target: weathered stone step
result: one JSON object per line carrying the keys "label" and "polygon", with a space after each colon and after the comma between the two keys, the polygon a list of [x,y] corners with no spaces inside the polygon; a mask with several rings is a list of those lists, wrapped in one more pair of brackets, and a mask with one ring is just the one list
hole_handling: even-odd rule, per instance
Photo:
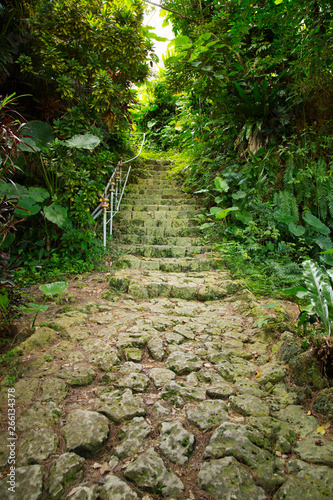
{"label": "weathered stone step", "polygon": [[126,211],[127,210],[123,210],[119,212],[118,216],[120,220],[127,220],[131,219],[136,220],[161,220],[180,219],[184,219],[188,220],[189,217],[194,217],[197,211],[191,210],[193,211],[185,210],[171,210],[167,211],[165,210],[153,211],[149,211],[145,212],[145,211],[130,210]]}
{"label": "weathered stone step", "polygon": [[150,195],[156,196],[160,196],[161,198],[173,196],[177,195],[177,197],[182,196],[182,192],[178,187],[172,188],[160,187],[160,188],[153,186],[144,186],[134,185],[129,191],[128,189],[128,194],[132,194],[133,197],[139,196],[150,197]]}
{"label": "weathered stone step", "polygon": [[180,185],[175,180],[169,179],[163,179],[159,177],[150,177],[139,179],[137,184],[132,185],[132,189],[135,189],[135,187],[140,186],[140,187],[145,186],[149,187],[153,186],[157,188],[166,187],[173,187],[179,189],[181,189]]}
{"label": "weathered stone step", "polygon": [[220,269],[222,265],[221,255],[211,252],[212,253],[202,254],[195,256],[186,258],[150,258],[138,257],[131,255],[126,255],[117,260],[117,268],[143,269],[150,270],[159,270],[165,272],[179,273],[192,272],[200,272],[215,269]]}
{"label": "weathered stone step", "polygon": [[166,237],[175,237],[179,236],[188,237],[197,237],[202,235],[202,232],[198,226],[177,227],[151,226],[139,226],[135,224],[132,224],[138,221],[133,221],[129,220],[131,221],[126,222],[126,227],[122,228],[122,235],[116,235],[120,237],[123,235],[134,234],[140,236],[149,235],[147,236]]}
{"label": "weathered stone step", "polygon": [[151,205],[155,204],[162,205],[182,205],[187,204],[188,201],[194,201],[189,197],[184,196],[180,197],[181,196],[167,197],[169,198],[158,196],[160,195],[154,195],[147,197],[141,196],[127,195],[124,199],[124,203],[127,204]]}
{"label": "weathered stone step", "polygon": [[122,233],[122,242],[128,244],[134,244],[155,245],[163,245],[186,246],[199,246],[203,241],[199,238],[195,238],[179,236],[178,237],[164,236],[138,235],[129,233],[127,234]]}
{"label": "weathered stone step", "polygon": [[[188,219],[156,219],[152,218],[146,219],[142,218],[130,219],[124,219],[123,217],[122,222],[126,223],[126,232],[135,232],[133,228],[139,227],[154,228],[158,227],[169,228],[181,228],[186,229],[189,225]],[[120,217],[118,213],[117,216],[118,222]]]}
{"label": "weathered stone step", "polygon": [[[144,178],[143,179],[143,180],[148,179],[161,182],[163,185],[163,183],[167,184],[171,179],[170,180],[170,175],[168,172],[162,173],[164,172],[160,172],[154,175],[150,175],[152,174],[148,172],[147,174],[148,176]],[[177,189],[180,189],[180,187],[177,183]]]}
{"label": "weathered stone step", "polygon": [[110,280],[110,286],[113,290],[129,294],[134,297],[143,299],[159,297],[168,297],[202,301],[217,300],[237,291],[241,287],[240,283],[233,281],[227,272],[220,271],[217,273],[206,271],[204,275],[200,273],[188,273],[183,276],[177,273],[166,273],[159,271],[151,271],[136,269],[122,269],[114,273]]}
{"label": "weathered stone step", "polygon": [[143,211],[147,212],[172,211],[188,211],[197,212],[197,206],[193,204],[173,205],[165,205],[153,204],[149,205],[129,204],[122,204],[121,211]]}
{"label": "weathered stone step", "polygon": [[137,184],[134,185],[130,190],[130,191],[134,192],[139,189],[145,188],[150,191],[153,190],[160,191],[164,189],[172,189],[179,192],[180,193],[182,192],[181,187],[177,184],[169,180],[165,180],[159,179],[160,180],[153,179],[149,178],[151,179],[144,179]]}
{"label": "weathered stone step", "polygon": [[149,166],[152,166],[152,168],[163,167],[167,167],[175,164],[170,160],[164,159],[144,159],[144,163]]}
{"label": "weathered stone step", "polygon": [[118,248],[120,250],[124,250],[127,254],[138,255],[146,257],[176,257],[189,257],[212,250],[210,247],[200,246],[183,246],[161,245],[142,245],[119,245]]}

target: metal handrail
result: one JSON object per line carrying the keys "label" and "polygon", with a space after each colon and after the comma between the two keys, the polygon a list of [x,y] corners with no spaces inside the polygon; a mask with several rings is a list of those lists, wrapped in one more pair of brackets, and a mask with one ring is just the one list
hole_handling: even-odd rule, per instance
{"label": "metal handrail", "polygon": [[96,220],[99,215],[103,212],[103,246],[106,247],[106,240],[107,226],[109,223],[109,232],[112,236],[113,226],[113,218],[119,210],[122,199],[127,183],[131,168],[130,164],[124,176],[122,166],[134,160],[141,154],[145,139],[145,133],[136,133],[130,132],[130,135],[142,135],[143,137],[141,144],[139,153],[134,157],[123,162],[120,160],[117,165],[115,170],[112,174],[104,190],[103,195],[99,204],[90,215]]}

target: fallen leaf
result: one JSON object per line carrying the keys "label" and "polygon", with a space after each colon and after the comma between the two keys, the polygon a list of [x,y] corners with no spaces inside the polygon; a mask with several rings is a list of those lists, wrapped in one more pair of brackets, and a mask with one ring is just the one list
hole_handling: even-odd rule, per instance
{"label": "fallen leaf", "polygon": [[307,414],[309,417],[312,413],[310,409],[307,413]]}
{"label": "fallen leaf", "polygon": [[318,434],[324,435],[326,432],[325,428],[323,426],[319,426],[316,431]]}
{"label": "fallen leaf", "polygon": [[255,375],[255,378],[259,378],[261,376],[262,372],[261,371],[259,372]]}
{"label": "fallen leaf", "polygon": [[111,469],[106,462],[104,463],[103,463],[100,469],[100,474],[103,475],[107,472],[110,472],[111,470]]}

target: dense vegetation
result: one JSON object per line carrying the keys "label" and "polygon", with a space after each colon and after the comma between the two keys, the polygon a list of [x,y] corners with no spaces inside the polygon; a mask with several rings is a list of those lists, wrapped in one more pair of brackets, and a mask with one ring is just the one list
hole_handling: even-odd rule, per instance
{"label": "dense vegetation", "polygon": [[0,215],[1,219],[0,316],[7,315],[9,304],[13,304],[13,267],[16,279],[37,281],[70,272],[92,270],[102,252],[96,234],[96,225],[89,213],[98,203],[106,181],[120,157],[128,154],[128,131],[131,125],[129,109],[135,97],[132,84],[143,82],[149,74],[149,60],[153,56],[150,30],[142,25],[145,4],[140,0],[104,2],[100,0],[60,1],[37,0],[21,1],[12,2],[2,1],[0,5],[0,111],[1,127],[0,190],[1,194]]}
{"label": "dense vegetation", "polygon": [[[329,325],[333,318],[331,285],[333,209],[333,146],[331,130],[333,115],[332,72],[333,22],[331,2],[310,0],[224,1],[162,0],[167,20],[171,20],[176,34],[158,80],[146,86],[145,102],[137,111],[137,120],[150,136],[152,150],[166,150],[171,147],[188,152],[191,158],[179,174],[182,178],[184,189],[199,196],[206,208],[199,219],[207,241],[214,242],[235,276],[245,278],[249,287],[258,294],[285,296],[282,289],[306,282],[314,293],[305,315],[311,312],[313,319],[324,314]],[[302,299],[307,295],[304,288],[295,286],[291,291]]]}
{"label": "dense vegetation", "polygon": [[[0,112],[2,116],[0,181],[6,182],[0,207],[2,226],[1,302],[3,310],[7,307],[12,260],[14,255],[40,278],[63,271],[90,270],[98,248],[94,223],[89,214],[96,204],[105,180],[120,156],[126,153],[126,135],[132,118],[140,130],[148,133],[150,154],[173,150],[188,161],[176,170],[186,190],[199,196],[205,208],[198,219],[207,242],[214,242],[235,276],[244,278],[255,293],[281,295],[281,289],[292,284],[301,285],[304,272],[319,296],[325,288],[325,304],[312,298],[311,314],[326,315],[323,324],[329,324],[333,317],[331,285],[333,210],[333,145],[331,129],[333,116],[333,8],[329,0],[161,0],[165,22],[172,22],[175,38],[170,45],[164,68],[153,81],[147,81],[150,60],[156,60],[151,40],[157,38],[142,23],[145,4],[158,3],[139,0],[21,1],[0,3],[2,30],[0,34]],[[322,267],[302,266],[302,261],[318,261]],[[139,86],[140,104],[132,84]],[[297,288],[292,291],[305,296],[305,290]]]}
{"label": "dense vegetation", "polygon": [[[147,89],[150,99],[139,111],[139,123],[146,128],[155,144],[161,148],[176,146],[194,152],[189,167],[183,172],[187,189],[200,194],[210,211],[203,227],[219,231],[219,240],[234,245],[249,256],[285,254],[296,259],[307,257],[319,258],[320,252],[332,249],[330,234],[333,222],[332,139],[330,127],[333,116],[332,83],[332,56],[333,32],[331,3],[323,1],[269,1],[253,3],[249,1],[205,1],[200,2],[165,0],[163,4],[178,36],[173,41],[174,51],[166,61],[166,70],[156,82]],[[321,254],[320,259],[329,264],[333,263],[331,256]]]}

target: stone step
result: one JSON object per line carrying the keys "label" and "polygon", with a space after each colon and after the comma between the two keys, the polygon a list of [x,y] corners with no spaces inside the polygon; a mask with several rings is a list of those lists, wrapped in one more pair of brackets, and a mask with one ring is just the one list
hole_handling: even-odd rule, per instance
{"label": "stone step", "polygon": [[166,197],[175,196],[176,193],[178,197],[182,196],[182,192],[178,187],[172,188],[160,187],[160,188],[153,186],[143,186],[135,185],[128,189],[127,193],[130,194],[134,197],[140,196],[149,197],[152,195],[159,196],[162,198]]}
{"label": "stone step", "polygon": [[146,165],[151,166],[154,168],[157,166],[158,167],[164,166],[164,167],[172,165],[175,163],[170,160],[164,159],[145,159],[143,160]]}
{"label": "stone step", "polygon": [[185,218],[183,219],[155,219],[151,218],[145,219],[144,218],[128,219],[123,218],[121,221],[119,217],[119,214],[117,214],[116,219],[120,225],[121,223],[126,224],[126,228],[124,228],[124,232],[128,232],[133,233],[136,227],[155,228],[159,227],[170,228],[181,228],[185,229],[190,226],[189,220]]}
{"label": "stone step", "polygon": [[171,187],[181,189],[181,186],[176,181],[169,179],[164,179],[153,177],[148,177],[146,178],[139,179],[139,180],[137,184],[132,185],[132,189],[133,189],[138,186],[143,187],[141,186],[149,187],[153,186],[157,188],[166,187]]}
{"label": "stone step", "polygon": [[176,211],[192,211],[197,212],[197,206],[193,204],[173,205],[162,205],[156,204],[144,205],[134,204],[132,205],[125,203],[121,205],[121,211],[144,211],[148,212],[171,211],[171,210]]}
{"label": "stone step", "polygon": [[179,273],[192,272],[200,272],[215,269],[221,269],[223,262],[220,255],[212,252],[208,253],[202,254],[193,257],[183,258],[151,258],[139,257],[131,255],[126,255],[118,259],[116,265],[117,269],[129,268],[134,269],[159,270],[165,272]]}
{"label": "stone step", "polygon": [[180,210],[173,210],[165,211],[167,210],[152,211],[122,210],[117,215],[120,220],[166,220],[170,221],[170,219],[184,219],[188,220],[190,217],[194,217],[196,215],[196,211]]}
{"label": "stone step", "polygon": [[199,238],[195,238],[179,236],[174,237],[168,236],[154,236],[148,235],[126,234],[122,233],[121,241],[124,243],[129,244],[157,245],[163,245],[186,246],[198,246],[202,244],[202,240]]}
{"label": "stone step", "polygon": [[155,258],[162,257],[167,257],[178,258],[189,257],[203,253],[204,253],[213,249],[207,246],[183,246],[161,245],[146,245],[142,244],[134,245],[124,245],[122,244],[117,246],[117,250],[123,251],[128,254],[139,256]]}
{"label": "stone step", "polygon": [[144,179],[148,179],[149,178],[165,182],[169,182],[169,181],[171,178],[170,172],[168,171],[163,172],[163,171],[156,172],[154,171],[146,171]]}
{"label": "stone step", "polygon": [[126,227],[121,227],[121,234],[117,235],[120,239],[124,235],[135,234],[133,235],[142,236],[169,237],[175,237],[179,236],[186,237],[199,237],[203,234],[199,227],[195,226],[180,227],[176,227],[152,226],[146,226],[148,227],[134,225],[134,226],[131,225],[133,221],[129,221],[130,225],[127,224],[126,223]]}
{"label": "stone step", "polygon": [[150,205],[154,204],[169,205],[181,205],[186,204],[192,201],[193,204],[193,200],[191,197],[181,196],[166,197],[162,197],[158,195],[152,195],[148,197],[144,196],[125,195],[124,200],[123,199],[124,204],[129,204]]}
{"label": "stone step", "polygon": [[234,282],[226,271],[211,272],[206,270],[204,274],[193,272],[185,273],[182,275],[178,273],[166,273],[162,271],[138,269],[122,269],[115,272],[110,281],[110,287],[112,290],[129,294],[133,297],[143,299],[149,299],[159,297],[167,297],[201,301],[218,300],[230,294],[234,293],[241,287],[240,283]]}

